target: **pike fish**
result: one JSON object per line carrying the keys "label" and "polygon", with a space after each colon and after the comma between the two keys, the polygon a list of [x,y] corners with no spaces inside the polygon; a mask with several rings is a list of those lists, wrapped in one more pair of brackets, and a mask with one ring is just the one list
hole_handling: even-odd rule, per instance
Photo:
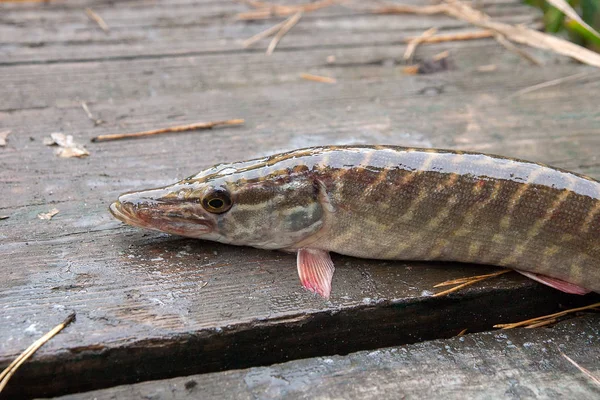
{"label": "pike fish", "polygon": [[356,257],[389,260],[433,260],[495,265],[513,269],[533,279],[568,293],[600,292],[600,182],[588,177],[537,163],[492,155],[458,151],[380,146],[328,146],[302,149],[253,160],[216,165],[170,186],[123,194],[109,208],[115,217],[128,224],[178,235],[263,249],[275,249],[297,253],[297,268],[301,283],[305,288],[326,298],[330,295],[334,266],[329,252]]}

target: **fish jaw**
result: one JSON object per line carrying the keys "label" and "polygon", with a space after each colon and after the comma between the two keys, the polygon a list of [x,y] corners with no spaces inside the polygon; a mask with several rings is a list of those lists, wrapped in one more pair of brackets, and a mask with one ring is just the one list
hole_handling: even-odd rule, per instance
{"label": "fish jaw", "polygon": [[168,197],[168,190],[163,188],[122,194],[118,199],[110,205],[109,210],[114,217],[129,225],[172,234],[196,238],[204,238],[214,232],[216,224],[213,217],[203,210],[200,205],[190,202],[179,201]]}

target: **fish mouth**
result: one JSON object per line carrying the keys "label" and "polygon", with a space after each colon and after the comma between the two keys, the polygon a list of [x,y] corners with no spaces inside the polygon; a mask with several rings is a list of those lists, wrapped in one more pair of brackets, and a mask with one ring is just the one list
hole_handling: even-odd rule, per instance
{"label": "fish mouth", "polygon": [[123,209],[120,202],[116,201],[117,202],[113,202],[109,207],[109,210],[113,216],[123,222],[128,223],[130,218],[121,210]]}
{"label": "fish mouth", "polygon": [[202,217],[187,218],[181,214],[167,211],[157,212],[142,212],[133,209],[132,204],[119,201],[115,201],[109,206],[109,210],[114,217],[129,225],[152,230],[196,238],[211,233],[213,230],[212,222]]}

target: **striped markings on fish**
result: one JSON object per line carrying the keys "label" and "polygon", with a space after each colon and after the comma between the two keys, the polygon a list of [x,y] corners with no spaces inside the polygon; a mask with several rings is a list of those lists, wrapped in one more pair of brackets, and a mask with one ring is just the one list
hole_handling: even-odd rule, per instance
{"label": "striped markings on fish", "polygon": [[600,292],[600,183],[588,177],[536,163],[491,155],[458,151],[378,146],[328,146],[302,149],[253,160],[216,165],[170,186],[124,194],[109,207],[115,217],[131,225],[179,235],[237,245],[296,252],[298,273],[303,287],[326,298],[330,295],[334,266],[328,253],[333,252],[361,258],[452,261],[496,265],[512,268],[531,278],[568,293]]}

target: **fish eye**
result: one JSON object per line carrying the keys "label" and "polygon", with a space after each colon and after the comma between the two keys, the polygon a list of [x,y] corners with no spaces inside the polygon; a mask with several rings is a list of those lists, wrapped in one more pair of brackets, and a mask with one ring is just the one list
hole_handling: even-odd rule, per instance
{"label": "fish eye", "polygon": [[206,211],[217,214],[224,213],[230,209],[232,204],[231,199],[228,193],[224,190],[216,190],[207,194],[202,200],[202,204]]}

